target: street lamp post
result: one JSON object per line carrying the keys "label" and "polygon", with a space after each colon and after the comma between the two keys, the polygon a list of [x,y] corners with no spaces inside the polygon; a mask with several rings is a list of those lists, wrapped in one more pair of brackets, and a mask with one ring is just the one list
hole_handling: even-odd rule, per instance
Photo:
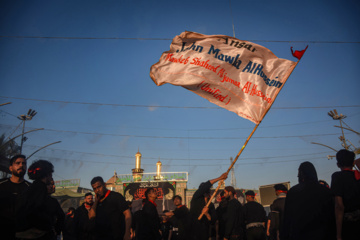
{"label": "street lamp post", "polygon": [[[19,120],[23,121],[22,135],[23,134],[24,134],[25,125],[25,121],[30,120],[38,113],[35,110],[29,109],[27,114],[26,115],[24,114],[17,117]],[[20,153],[21,155],[22,151],[23,143],[28,139],[23,135],[21,139]]]}
{"label": "street lamp post", "polygon": [[328,115],[334,119],[332,120],[338,120],[340,121],[340,125],[342,132],[342,136],[340,138],[341,141],[343,141],[344,147],[346,149],[350,148],[347,146],[345,136],[344,138],[344,133],[342,125],[342,119],[346,118],[346,116],[342,114],[338,115],[337,111],[336,110],[335,108],[333,111],[328,112]]}

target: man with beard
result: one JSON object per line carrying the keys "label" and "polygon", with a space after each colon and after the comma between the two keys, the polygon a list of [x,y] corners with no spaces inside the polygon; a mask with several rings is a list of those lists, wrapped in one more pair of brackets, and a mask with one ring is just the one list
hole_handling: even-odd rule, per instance
{"label": "man with beard", "polygon": [[108,190],[104,181],[102,177],[94,177],[91,182],[91,185],[96,195],[95,202],[89,212],[89,218],[95,220],[95,224],[96,240],[130,240],[131,213],[124,197],[119,193],[112,191]]}
{"label": "man with beard", "polygon": [[10,178],[5,178],[0,180],[0,230],[1,234],[4,239],[15,239],[15,229],[16,221],[15,223],[16,216],[18,196],[22,194],[31,184],[27,181],[23,179],[27,169],[26,158],[24,155],[17,155],[11,158],[9,167],[11,174],[12,174]]}
{"label": "man with beard", "polygon": [[92,228],[94,223],[90,220],[88,215],[91,208],[94,202],[93,201],[93,197],[92,193],[89,192],[85,194],[84,202],[81,206],[76,209],[74,216],[75,227],[76,231],[76,235],[78,240],[94,240],[95,238]]}
{"label": "man with beard", "polygon": [[227,205],[226,209],[224,213],[225,226],[224,230],[224,240],[241,240],[243,239],[244,229],[244,216],[241,204],[240,203],[234,196],[236,194],[235,189],[231,186],[227,186],[224,190],[224,196],[227,201]]}

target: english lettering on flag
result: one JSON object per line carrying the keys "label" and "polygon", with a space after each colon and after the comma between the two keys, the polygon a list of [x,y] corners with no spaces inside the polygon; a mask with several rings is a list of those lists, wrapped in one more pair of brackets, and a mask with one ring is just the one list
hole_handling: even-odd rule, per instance
{"label": "english lettering on flag", "polygon": [[170,46],[170,50],[163,53],[160,58],[159,62],[151,66],[150,72],[150,76],[155,83],[159,86],[166,83],[181,86],[193,92],[215,104],[228,110],[234,112],[240,116],[253,122],[258,125],[265,115],[292,71],[296,65],[296,62],[276,57],[270,50],[257,44],[246,41],[242,41],[235,38],[223,35],[205,35],[193,32],[186,31],[175,37]]}

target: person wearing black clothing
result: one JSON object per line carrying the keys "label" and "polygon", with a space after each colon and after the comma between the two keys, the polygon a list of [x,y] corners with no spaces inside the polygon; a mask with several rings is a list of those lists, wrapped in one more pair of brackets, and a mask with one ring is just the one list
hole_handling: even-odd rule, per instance
{"label": "person wearing black clothing", "polygon": [[337,239],[347,240],[348,239],[359,239],[360,219],[360,172],[357,170],[352,170],[355,163],[360,168],[360,159],[355,160],[355,155],[353,152],[343,149],[336,154],[337,164],[341,171],[332,174],[331,189],[335,196],[335,211],[337,234]]}
{"label": "person wearing black clothing", "polygon": [[162,240],[169,240],[170,234],[171,233],[173,228],[171,222],[169,220],[170,217],[167,215],[165,214],[169,212],[168,210],[164,210],[163,213],[165,215],[162,215],[162,220],[160,225],[161,237]]}
{"label": "person wearing black clothing", "polygon": [[19,196],[25,192],[28,188],[31,183],[23,179],[27,169],[26,164],[26,157],[23,155],[16,155],[10,159],[10,164],[9,169],[12,174],[10,178],[5,178],[0,180],[0,229],[1,235],[4,239],[8,239],[12,240],[15,239],[16,225],[16,215],[18,204]]}
{"label": "person wearing black clothing", "polygon": [[298,174],[299,184],[295,185],[288,191],[285,202],[283,228],[281,233],[280,231],[280,240],[329,240],[334,239],[335,235],[334,228],[335,230],[334,208],[333,197],[331,191],[323,185],[319,184],[317,174],[314,165],[309,162],[304,162],[300,164]]}
{"label": "person wearing black clothing", "polygon": [[49,200],[47,185],[51,184],[52,178],[52,173],[54,172],[53,165],[49,162],[45,160],[38,160],[31,164],[28,170],[28,175],[30,179],[35,181],[32,184],[24,194],[17,215],[17,227],[16,238],[35,239],[54,239],[56,235],[53,217],[48,207]]}
{"label": "person wearing black clothing", "polygon": [[255,195],[254,191],[248,190],[250,191],[245,192],[246,198],[247,203],[244,206],[244,215],[246,227],[246,234],[247,240],[265,240],[266,238],[265,227],[266,217],[266,213],[264,208],[262,205],[255,201]]}
{"label": "person wearing black clothing", "polygon": [[216,216],[217,220],[216,223],[217,235],[217,239],[222,239],[224,238],[225,228],[225,223],[224,216],[228,202],[227,198],[224,197],[224,189],[220,194],[220,201],[219,205],[216,209]]}
{"label": "person wearing black clothing", "polygon": [[171,240],[188,240],[190,231],[189,227],[189,221],[190,221],[188,208],[184,205],[182,205],[182,200],[181,196],[177,195],[176,195],[172,198],[176,208],[174,211],[166,213],[166,215],[171,217],[169,221],[171,222],[172,227],[172,231]]}
{"label": "person wearing black clothing", "polygon": [[[54,182],[52,179],[51,181],[47,186],[47,191],[48,195],[45,203],[47,210],[47,211],[51,217],[51,224],[56,233],[55,240],[58,236],[60,238],[62,231],[65,235],[64,231],[65,225],[65,215],[59,203],[55,198],[51,197],[51,194],[55,193],[55,187]],[[66,239],[64,235],[64,240],[68,240],[68,238],[67,237]]]}
{"label": "person wearing black clothing", "polygon": [[95,227],[94,227],[96,238],[98,240],[130,240],[131,214],[125,199],[120,193],[114,192],[107,189],[104,181],[102,177],[94,177],[91,182],[91,185],[96,195],[95,202],[89,212],[89,218],[95,220]]}
{"label": "person wearing black clothing", "polygon": [[74,218],[74,222],[75,226],[76,236],[78,240],[95,240],[94,226],[94,221],[90,221],[89,216],[89,212],[93,204],[93,196],[91,192],[85,194],[84,203],[79,207],[75,210]]}
{"label": "person wearing black clothing", "polygon": [[140,240],[159,240],[161,239],[160,228],[160,220],[159,215],[157,211],[157,205],[155,202],[157,195],[154,188],[148,188],[145,192],[145,198],[146,198],[143,204],[143,207],[140,213],[141,213],[140,220],[141,224],[139,227],[137,234],[137,239]]}
{"label": "person wearing black clothing", "polygon": [[71,207],[70,207],[65,217],[65,221],[63,233],[63,240],[77,240],[76,233],[75,217],[75,208]]}
{"label": "person wearing black clothing", "polygon": [[[210,197],[210,189],[213,184],[221,180],[226,180],[228,173],[223,173],[220,177],[210,180],[204,183],[201,183],[198,189],[194,194],[191,201],[190,214],[192,229],[191,228],[192,239],[197,240],[208,240],[210,228],[211,220],[214,224],[216,221],[216,214],[214,206],[211,202],[208,209],[206,206],[207,202]],[[203,213],[204,214],[200,220],[198,220],[199,216]]]}
{"label": "person wearing black clothing", "polygon": [[240,240],[244,239],[244,215],[241,203],[233,196],[236,194],[235,189],[231,186],[227,186],[224,190],[224,196],[227,200],[228,201],[227,205],[226,210],[224,213],[225,226],[223,239],[226,240]]}
{"label": "person wearing black clothing", "polygon": [[[277,199],[275,199],[271,205],[271,211],[269,214],[268,224],[267,228],[269,229],[267,236],[268,235],[270,239],[277,239],[279,238],[283,223],[283,216],[284,212],[285,200],[288,189],[282,184],[277,184],[274,186],[276,197],[277,195]],[[272,233],[271,235],[270,237],[270,233]]]}

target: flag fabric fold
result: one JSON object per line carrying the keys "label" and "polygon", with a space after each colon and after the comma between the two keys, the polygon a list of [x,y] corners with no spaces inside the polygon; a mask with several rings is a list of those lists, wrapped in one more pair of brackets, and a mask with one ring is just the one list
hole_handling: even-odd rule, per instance
{"label": "flag fabric fold", "polygon": [[163,53],[160,58],[159,62],[151,66],[150,72],[150,76],[155,83],[159,86],[166,83],[181,86],[193,92],[215,104],[228,110],[234,112],[240,116],[253,122],[259,124],[271,106],[292,71],[296,65],[296,62],[284,59],[277,58],[270,50],[257,44],[223,35],[205,35],[193,32],[186,31],[175,37],[170,46],[170,50]]}

